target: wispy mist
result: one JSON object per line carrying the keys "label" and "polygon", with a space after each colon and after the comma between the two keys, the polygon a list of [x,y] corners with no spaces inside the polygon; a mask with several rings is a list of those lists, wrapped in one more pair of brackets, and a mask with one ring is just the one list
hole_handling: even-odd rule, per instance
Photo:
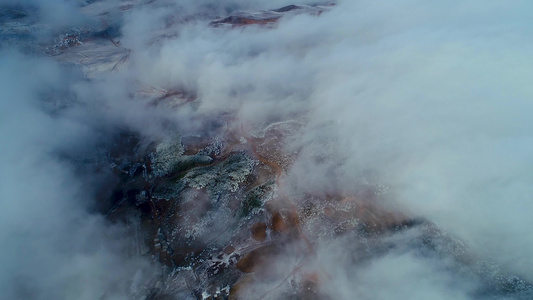
{"label": "wispy mist", "polygon": [[[129,230],[123,223],[114,224],[93,209],[106,181],[114,178],[109,170],[78,165],[75,160],[95,156],[121,131],[136,132],[144,146],[169,136],[168,132],[209,137],[212,122],[231,114],[227,125],[245,145],[247,136],[264,137],[267,125],[287,121],[297,124],[283,140],[283,148],[293,159],[282,175],[278,193],[289,194],[294,205],[324,205],[312,197],[337,194],[345,198],[373,194],[364,200],[412,220],[424,220],[424,224],[388,233],[379,238],[358,233],[333,234],[326,219],[303,221],[302,230],[312,241],[315,253],[309,258],[295,250],[277,254],[280,274],[306,260],[305,271],[320,273],[321,299],[484,299],[492,278],[475,268],[493,266],[506,276],[517,276],[524,285],[533,281],[532,201],[533,189],[533,120],[533,91],[532,24],[528,14],[533,8],[528,1],[487,1],[432,3],[410,0],[391,3],[371,1],[341,1],[319,13],[287,14],[268,26],[212,26],[211,21],[240,11],[254,12],[295,4],[288,1],[103,1],[80,3],[75,1],[25,2],[23,6],[39,23],[52,25],[37,32],[36,44],[50,39],[63,28],[90,27],[110,42],[92,43],[109,62],[104,69],[84,52],[91,39],[70,56],[31,55],[24,55],[18,46],[1,47],[0,58],[0,165],[0,240],[0,297],[7,299],[126,299],[144,288],[134,277],[152,278],[158,269],[151,257],[124,255]],[[285,296],[284,292],[267,293],[281,284],[278,278],[256,284],[254,290],[273,298]],[[153,105],[153,94],[179,94],[185,101],[166,106]],[[436,235],[460,249],[450,255],[447,246],[436,243]],[[525,296],[511,293],[493,299],[520,299]]]}

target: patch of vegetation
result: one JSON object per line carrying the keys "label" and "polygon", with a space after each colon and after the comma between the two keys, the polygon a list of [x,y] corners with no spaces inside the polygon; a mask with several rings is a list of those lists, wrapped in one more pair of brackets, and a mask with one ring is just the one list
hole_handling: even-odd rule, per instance
{"label": "patch of vegetation", "polygon": [[244,200],[241,203],[241,208],[239,212],[240,218],[249,216],[260,209],[268,198],[273,188],[273,182],[268,182],[256,187],[247,193]]}

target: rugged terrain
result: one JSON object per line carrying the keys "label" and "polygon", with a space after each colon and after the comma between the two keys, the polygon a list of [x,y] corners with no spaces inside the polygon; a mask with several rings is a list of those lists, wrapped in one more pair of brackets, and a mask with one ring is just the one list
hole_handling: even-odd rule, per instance
{"label": "rugged terrain", "polygon": [[[85,152],[85,157],[65,157],[80,173],[93,172],[106,178],[97,188],[94,213],[103,214],[108,221],[126,226],[127,241],[124,251],[130,257],[143,257],[160,266],[156,274],[134,284],[130,297],[141,299],[336,299],[330,292],[332,282],[339,281],[338,266],[330,261],[341,261],[356,270],[390,254],[408,252],[423,259],[446,261],[446,266],[462,278],[474,278],[482,284],[471,293],[480,299],[532,299],[533,285],[493,263],[480,258],[468,248],[465,242],[442,230],[431,221],[399,206],[390,205],[385,199],[389,187],[373,180],[355,182],[351,187],[341,183],[326,190],[304,189],[296,184],[292,168],[307,145],[301,140],[310,118],[305,111],[282,113],[254,120],[243,116],[240,110],[233,107],[199,113],[205,95],[185,84],[155,86],[141,77],[130,79],[125,94],[143,108],[175,113],[191,113],[196,118],[191,126],[175,126],[170,122],[161,122],[165,132],[150,137],[142,131],[142,119],[137,128],[114,128],[111,140]],[[123,42],[122,18],[130,12],[165,3],[157,1],[88,1],[79,7],[82,13],[95,23],[53,28],[54,37],[38,37],[48,25],[32,15],[28,6],[3,5],[0,12],[0,37],[2,48],[16,47],[26,54],[50,57],[64,68],[76,70],[87,82],[127,71],[133,49]],[[141,42],[154,47],[183,34],[180,29],[187,24],[199,24],[213,31],[234,31],[236,35],[247,26],[261,30],[279,30],[278,23],[302,15],[319,18],[337,8],[335,3],[306,4],[255,10],[195,11],[167,15],[164,26],[150,32],[150,39]],[[76,103],[50,100],[43,105],[52,115]],[[314,162],[335,161],[336,151],[329,156],[315,155]],[[320,144],[324,151],[337,146],[333,137]],[[321,174],[335,181],[337,175]]]}

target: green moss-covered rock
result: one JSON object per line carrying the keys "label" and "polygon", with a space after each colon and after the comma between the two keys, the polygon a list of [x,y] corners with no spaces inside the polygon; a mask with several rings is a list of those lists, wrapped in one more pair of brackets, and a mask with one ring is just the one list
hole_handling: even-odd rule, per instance
{"label": "green moss-covered rock", "polygon": [[179,163],[180,159],[184,152],[184,148],[179,138],[172,139],[166,140],[158,144],[154,152],[151,156],[152,170],[152,174],[156,177],[160,177],[165,176],[175,171],[176,168]]}
{"label": "green moss-covered rock", "polygon": [[195,168],[189,171],[185,176],[183,180],[191,187],[198,189],[202,189],[206,188],[209,193],[213,195],[228,192],[236,192],[240,183],[244,182],[249,175],[253,172],[256,162],[243,153],[234,153],[221,163],[212,166]]}
{"label": "green moss-covered rock", "polygon": [[254,188],[247,193],[244,199],[241,203],[241,207],[239,213],[239,217],[244,217],[249,216],[257,212],[270,197],[272,193],[274,184],[273,182],[268,182]]}

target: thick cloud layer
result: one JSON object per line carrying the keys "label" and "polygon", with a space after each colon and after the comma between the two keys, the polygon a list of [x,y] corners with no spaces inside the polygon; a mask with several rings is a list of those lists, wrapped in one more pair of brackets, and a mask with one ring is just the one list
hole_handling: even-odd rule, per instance
{"label": "thick cloud layer", "polygon": [[[499,263],[511,271],[530,279],[532,239],[528,238],[531,225],[529,197],[531,180],[528,170],[532,161],[530,126],[531,94],[527,81],[531,76],[530,44],[526,39],[532,28],[524,12],[531,8],[525,1],[511,5],[496,3],[463,4],[458,2],[441,5],[410,1],[395,4],[359,2],[343,3],[320,17],[298,16],[283,22],[275,30],[249,29],[219,32],[198,27],[185,28],[176,40],[164,44],[157,59],[139,59],[139,63],[151,63],[153,72],[165,79],[182,83],[198,91],[202,98],[202,108],[208,110],[235,105],[241,109],[245,119],[274,118],[293,113],[309,113],[309,127],[305,137],[310,143],[308,151],[316,151],[321,144],[320,135],[339,138],[335,153],[343,158],[343,167],[339,168],[341,186],[363,180],[366,172],[377,174],[377,182],[390,186],[389,200],[399,203],[409,213],[425,217],[466,241],[474,253],[485,259]],[[320,175],[331,166],[314,164],[304,159],[297,163],[292,175],[304,188],[337,185]],[[148,70],[149,78],[156,78]]]}
{"label": "thick cloud layer", "polygon": [[78,177],[72,164],[59,159],[58,153],[80,154],[85,152],[82,148],[95,146],[95,134],[90,123],[65,116],[52,116],[47,111],[57,103],[65,103],[65,83],[73,83],[55,63],[46,59],[29,58],[16,53],[3,51],[0,70],[2,96],[1,107],[1,134],[2,138],[0,198],[2,208],[0,214],[0,237],[4,242],[1,250],[0,297],[4,299],[100,299],[105,296],[114,299],[127,299],[130,292],[130,284],[135,272],[149,266],[146,262],[128,258],[120,252],[124,251],[123,243],[127,238],[123,229],[110,224],[101,217],[87,213],[93,203],[96,190]]}
{"label": "thick cloud layer", "polygon": [[[395,2],[343,1],[319,15],[289,15],[272,27],[212,28],[199,14],[220,17],[232,11],[277,8],[290,2],[232,1],[157,1],[136,6],[120,15],[120,45],[131,50],[127,65],[112,74],[96,74],[96,80],[77,79],[49,58],[26,57],[11,51],[4,51],[0,63],[1,108],[0,113],[1,158],[0,237],[7,245],[0,250],[0,296],[7,299],[94,299],[102,296],[127,298],[133,274],[148,263],[120,255],[122,230],[86,211],[96,191],[87,184],[90,180],[75,173],[71,164],[58,159],[56,152],[77,156],[119,127],[139,132],[148,140],[157,139],[169,122],[183,131],[204,129],[206,117],[226,112],[239,112],[236,127],[253,128],[272,122],[298,118],[305,126],[290,146],[299,153],[295,163],[284,179],[293,194],[340,190],[350,192],[362,185],[387,187],[379,201],[410,216],[425,218],[464,243],[476,260],[494,262],[506,271],[533,282],[533,247],[531,210],[533,150],[531,127],[533,62],[531,36],[533,29],[528,13],[533,7],[528,1],[486,1],[433,3],[411,0]],[[317,263],[329,275],[322,292],[335,299],[472,299],[479,290],[479,279],[450,260],[421,255],[409,245],[365,263],[355,262],[348,238],[318,243]],[[139,82],[148,86],[182,90],[197,97],[198,106],[177,111],[146,110],[140,97],[134,96]],[[55,1],[48,5],[36,2],[44,22],[50,22],[56,5],[77,12],[77,5]],[[50,94],[59,95],[61,106],[71,97],[75,103],[59,113],[50,113]],[[417,233],[410,232],[394,237],[397,246]],[[66,23],[78,26],[78,20]]]}
{"label": "thick cloud layer", "polygon": [[[526,81],[531,77],[531,45],[526,39],[532,28],[525,12],[531,7],[527,2],[517,1],[512,5],[495,2],[431,4],[418,1],[405,1],[395,4],[358,1],[341,3],[329,12],[318,17],[303,15],[282,21],[275,30],[252,28],[230,31],[205,29],[203,25],[186,26],[177,38],[162,44],[157,57],[139,54],[135,58],[146,79],[165,85],[177,82],[197,91],[201,97],[203,110],[240,107],[244,118],[253,119],[309,112],[308,141],[322,135],[339,137],[338,154],[345,159],[341,172],[346,185],[366,171],[378,172],[381,183],[392,186],[391,199],[400,203],[409,211],[426,217],[468,241],[475,251],[508,266],[527,277],[532,260],[528,236],[531,220],[528,216],[530,187],[529,165],[533,160],[528,149],[531,145],[530,127],[531,91]],[[311,177],[305,168],[320,168],[304,160],[293,175],[306,184],[331,184],[322,176]]]}

